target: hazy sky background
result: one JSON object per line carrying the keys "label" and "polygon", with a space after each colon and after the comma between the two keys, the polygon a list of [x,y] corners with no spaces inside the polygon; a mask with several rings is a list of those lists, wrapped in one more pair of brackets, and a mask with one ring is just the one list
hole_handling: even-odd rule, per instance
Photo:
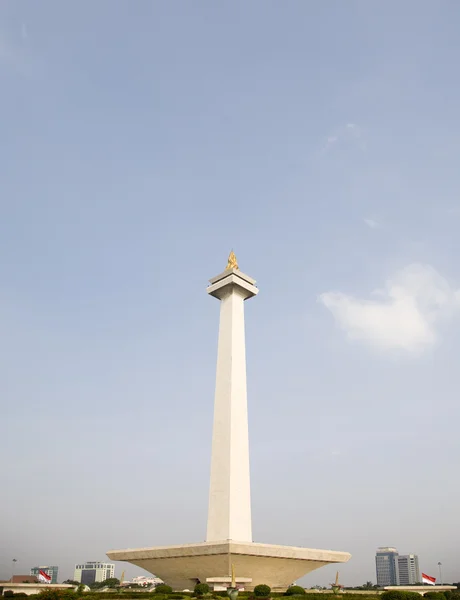
{"label": "hazy sky background", "polygon": [[[36,565],[59,564],[61,580],[72,576],[75,562],[104,559],[107,550],[200,541],[205,537],[219,304],[204,292],[209,278],[222,271],[233,246],[243,271],[257,279],[261,294],[246,304],[248,378],[254,541],[350,551],[354,558],[339,570],[346,585],[375,581],[375,547],[394,544],[402,553],[418,553],[422,571],[437,577],[437,561],[443,562],[444,581],[459,581],[459,466],[460,239],[459,4],[457,0],[313,1],[118,1],[4,0],[0,5],[0,204],[0,362],[2,487],[0,577],[10,577],[13,557],[19,574]],[[336,566],[317,570],[301,581],[308,586],[332,582]],[[117,563],[116,574],[137,575],[140,570]]]}

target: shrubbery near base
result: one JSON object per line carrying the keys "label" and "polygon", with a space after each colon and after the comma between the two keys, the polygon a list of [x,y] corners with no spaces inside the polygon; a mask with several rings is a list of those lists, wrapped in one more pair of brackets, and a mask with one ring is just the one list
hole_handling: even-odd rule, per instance
{"label": "shrubbery near base", "polygon": [[160,584],[155,587],[155,595],[156,593],[161,594],[171,594],[173,591],[172,587],[166,584]]}
{"label": "shrubbery near base", "polygon": [[[383,592],[380,596],[381,600],[422,600],[421,595],[417,592],[408,591],[400,590],[391,590]],[[444,594],[440,594],[442,598],[441,600],[445,600]]]}
{"label": "shrubbery near base", "polygon": [[209,593],[210,591],[209,585],[205,583],[199,583],[195,585],[194,589],[194,593],[199,597]]}
{"label": "shrubbery near base", "polygon": [[294,585],[292,586],[291,586],[286,590],[285,595],[289,596],[296,595],[305,595],[305,589],[300,586]]}
{"label": "shrubbery near base", "polygon": [[254,596],[264,598],[268,598],[270,594],[271,590],[270,586],[269,586],[265,584],[260,584],[255,586],[254,591]]}

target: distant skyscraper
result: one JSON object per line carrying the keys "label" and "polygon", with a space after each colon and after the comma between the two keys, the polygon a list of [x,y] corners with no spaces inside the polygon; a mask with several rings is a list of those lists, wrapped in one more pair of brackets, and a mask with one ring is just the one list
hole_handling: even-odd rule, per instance
{"label": "distant skyscraper", "polygon": [[398,556],[399,585],[412,585],[421,581],[420,576],[418,556],[413,554],[403,555]]}
{"label": "distant skyscraper", "polygon": [[51,578],[51,579],[50,583],[54,584],[58,583],[58,566],[38,566],[40,567],[35,567],[31,569],[30,574],[35,576],[38,578],[39,571],[41,570],[48,574]]}
{"label": "distant skyscraper", "polygon": [[86,563],[75,566],[74,580],[80,583],[87,585],[97,582],[101,582],[114,577],[114,573],[115,565],[112,563],[88,562]]}
{"label": "distant skyscraper", "polygon": [[395,548],[389,547],[379,547],[376,553],[376,569],[377,585],[381,587],[393,585],[399,585],[399,575],[398,552]]}

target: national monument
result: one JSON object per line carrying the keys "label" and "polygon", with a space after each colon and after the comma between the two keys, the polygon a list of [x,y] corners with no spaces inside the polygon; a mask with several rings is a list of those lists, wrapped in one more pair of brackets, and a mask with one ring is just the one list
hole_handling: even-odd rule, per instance
{"label": "national monument", "polygon": [[236,574],[236,583],[248,590],[261,583],[267,584],[275,590],[286,588],[299,578],[326,564],[347,562],[351,557],[350,553],[257,543],[252,542],[246,373],[244,317],[244,301],[253,297],[258,293],[255,280],[240,271],[232,250],[225,271],[211,279],[206,292],[220,301],[220,317],[217,362],[207,534],[205,542],[184,545],[108,551],[107,555],[111,560],[127,561],[155,574],[177,590],[192,589],[197,582],[230,586],[232,565]]}

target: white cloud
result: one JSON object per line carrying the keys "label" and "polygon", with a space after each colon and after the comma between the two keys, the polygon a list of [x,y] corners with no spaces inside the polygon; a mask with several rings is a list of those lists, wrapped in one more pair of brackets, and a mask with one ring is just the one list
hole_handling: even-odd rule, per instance
{"label": "white cloud", "polygon": [[454,290],[444,278],[430,265],[412,264],[397,273],[390,279],[386,281],[384,289],[373,292],[376,299],[370,300],[356,298],[340,292],[327,292],[319,295],[319,301],[330,310],[337,323],[346,333],[350,340],[359,340],[384,350],[401,350],[411,353],[418,353],[435,344],[438,339],[438,325],[444,319],[449,318],[460,312],[460,290]]}

